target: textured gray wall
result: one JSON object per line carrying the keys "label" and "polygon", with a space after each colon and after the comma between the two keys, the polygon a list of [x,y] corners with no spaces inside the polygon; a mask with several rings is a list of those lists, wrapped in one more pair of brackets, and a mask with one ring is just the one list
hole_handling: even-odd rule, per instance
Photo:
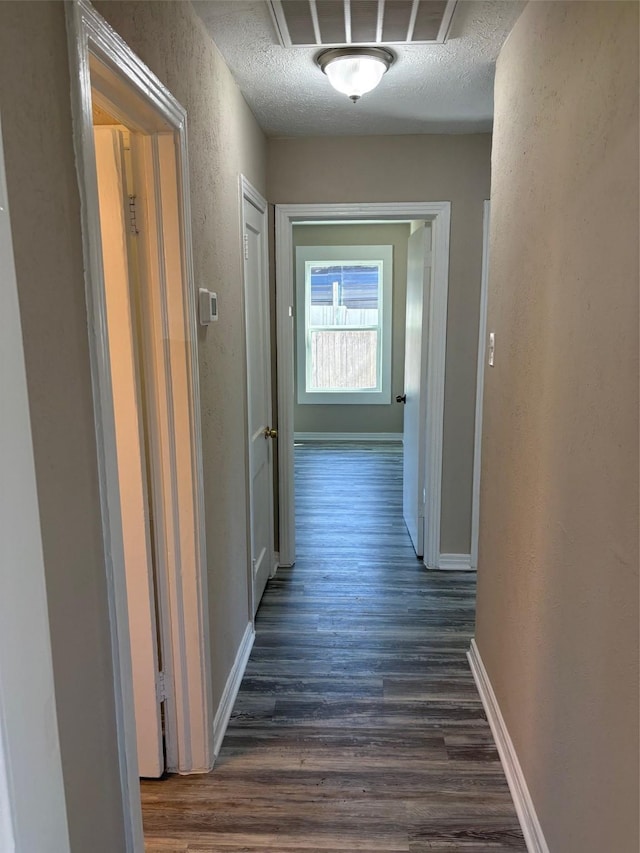
{"label": "textured gray wall", "polygon": [[442,497],[441,550],[447,553],[470,553],[477,340],[481,275],[483,201],[489,197],[491,137],[488,133],[468,135],[427,135],[269,139],[268,144],[268,194],[270,202],[277,204],[409,201],[452,201],[452,207],[446,369]]}
{"label": "textured gray wall", "polygon": [[[72,846],[77,853],[114,853],[123,849],[123,830],[116,750],[112,672],[89,360],[78,191],[73,150],[67,45],[63,3],[0,2],[0,89],[8,186],[23,331],[49,607],[58,718]],[[218,702],[248,619],[245,464],[244,363],[238,175],[242,170],[261,192],[265,192],[265,140],[190,2],[101,2],[96,7],[186,107],[188,113],[195,271],[196,283],[214,287],[220,296],[221,322],[200,334],[199,348],[201,381],[214,700]]]}
{"label": "textured gray wall", "polygon": [[49,611],[59,734],[72,849],[107,853],[122,848],[123,826],[117,762],[113,682],[101,524],[83,273],[79,199],[74,161],[69,93],[70,87],[63,3],[0,3],[0,90],[8,190],[23,335]]}
{"label": "textured gray wall", "polygon": [[638,848],[638,277],[638,5],[631,2],[535,2],[528,5],[502,51],[497,68],[490,249],[488,329],[496,332],[495,366],[485,371],[477,622],[477,642],[518,755],[550,850],[559,853],[637,852]]}

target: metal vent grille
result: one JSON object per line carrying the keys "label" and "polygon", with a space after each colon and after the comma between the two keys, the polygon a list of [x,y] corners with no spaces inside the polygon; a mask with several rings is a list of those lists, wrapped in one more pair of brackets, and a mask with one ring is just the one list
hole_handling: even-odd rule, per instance
{"label": "metal vent grille", "polygon": [[457,0],[267,0],[281,43],[285,47],[314,46],[333,46],[382,43],[389,44],[406,44],[443,43],[446,39]]}

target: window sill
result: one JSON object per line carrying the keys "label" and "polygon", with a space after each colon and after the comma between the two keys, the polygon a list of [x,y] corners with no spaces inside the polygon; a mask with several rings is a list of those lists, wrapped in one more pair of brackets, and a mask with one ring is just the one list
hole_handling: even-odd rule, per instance
{"label": "window sill", "polygon": [[384,391],[380,392],[299,392],[297,402],[300,405],[387,405],[391,404],[391,395],[387,392]]}

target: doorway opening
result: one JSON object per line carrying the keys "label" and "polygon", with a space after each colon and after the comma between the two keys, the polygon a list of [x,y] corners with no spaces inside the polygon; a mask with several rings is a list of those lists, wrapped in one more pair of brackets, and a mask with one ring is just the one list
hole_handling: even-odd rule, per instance
{"label": "doorway opening", "polygon": [[161,681],[171,681],[172,667],[169,653],[168,620],[163,617],[168,600],[167,591],[160,586],[165,576],[159,561],[165,557],[159,533],[164,513],[160,493],[154,482],[157,477],[156,461],[153,457],[153,417],[151,393],[155,378],[144,349],[149,330],[144,321],[143,297],[147,288],[139,245],[140,232],[137,221],[139,138],[99,105],[99,92],[92,90],[94,109],[94,138],[98,186],[108,338],[108,356],[111,374],[116,445],[116,461],[119,492],[136,726],[138,769],[140,776],[158,778],[165,770],[168,749],[171,754],[175,741],[175,713],[173,692],[158,689]]}
{"label": "doorway opening", "polygon": [[[296,320],[294,413],[294,436],[296,447],[316,443],[316,449],[343,442],[342,452],[329,455],[348,463],[350,448],[357,455],[368,449],[397,455],[403,472],[402,512],[417,557],[424,557],[425,461],[425,387],[427,360],[427,333],[431,264],[431,224],[423,220],[357,221],[343,221],[293,224],[295,259],[294,311]],[[331,488],[330,476],[324,483]]]}
{"label": "doorway opening", "polygon": [[207,772],[211,767],[213,722],[210,672],[195,297],[192,269],[185,111],[88,3],[80,2],[67,7],[72,76],[75,145],[82,205],[85,276],[108,597],[114,667],[114,692],[127,853],[143,849],[139,777],[160,777],[165,771],[181,773]]}
{"label": "doorway opening", "polygon": [[[276,205],[276,248],[278,385],[280,565],[293,565],[295,558],[294,439],[316,440],[331,432],[329,439],[362,438],[403,441],[409,470],[405,480],[408,494],[403,497],[403,510],[415,550],[429,568],[439,568],[445,349],[448,281],[450,202],[433,203],[328,205]],[[326,241],[327,230],[386,227],[405,232],[394,239],[405,241],[404,275],[395,270],[398,306],[386,301],[381,277],[376,297],[371,281],[351,282],[351,295],[341,276],[355,273],[348,265],[366,267],[362,245],[351,242],[352,256],[342,258],[348,241],[342,240],[332,259],[315,258],[301,252],[301,238],[318,248]],[[372,366],[364,380],[347,376],[349,403],[343,407],[335,388],[323,385],[312,359],[322,355],[330,360],[335,385],[335,370],[349,360],[349,346],[358,347]],[[385,354],[385,303],[390,324],[387,343],[393,327],[403,329],[396,337],[395,370],[393,348]],[[408,316],[405,312],[406,296],[401,285],[407,280],[409,254],[414,283]],[[335,429],[339,410],[351,420],[346,429]],[[405,346],[410,345],[411,373],[404,376]],[[313,295],[312,270],[328,275],[326,283],[320,275]],[[358,411],[366,416],[366,429],[357,429]],[[372,429],[376,411],[384,412],[388,420],[377,419],[378,429]],[[352,400],[364,391],[368,404],[360,406]],[[308,430],[309,418],[323,425],[323,430]],[[324,406],[318,405],[326,392],[335,399]],[[389,371],[390,379],[385,388],[384,367]],[[309,297],[302,309],[300,302],[306,291]],[[375,251],[382,255],[380,242]]]}

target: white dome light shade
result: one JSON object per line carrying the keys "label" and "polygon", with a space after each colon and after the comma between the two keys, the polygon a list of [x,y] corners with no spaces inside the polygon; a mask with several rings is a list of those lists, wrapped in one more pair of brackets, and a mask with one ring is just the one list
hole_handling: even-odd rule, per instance
{"label": "white dome light shade", "polygon": [[325,72],[332,86],[339,92],[343,93],[353,99],[357,99],[366,93],[374,89],[380,82],[387,66],[380,60],[372,57],[346,57],[341,59],[336,59],[326,67]]}
{"label": "white dome light shade", "polygon": [[332,86],[338,91],[346,95],[355,102],[364,94],[371,91],[378,85],[394,58],[390,52],[380,48],[365,48],[361,49],[346,48],[325,50],[317,59],[318,64],[327,76]]}

